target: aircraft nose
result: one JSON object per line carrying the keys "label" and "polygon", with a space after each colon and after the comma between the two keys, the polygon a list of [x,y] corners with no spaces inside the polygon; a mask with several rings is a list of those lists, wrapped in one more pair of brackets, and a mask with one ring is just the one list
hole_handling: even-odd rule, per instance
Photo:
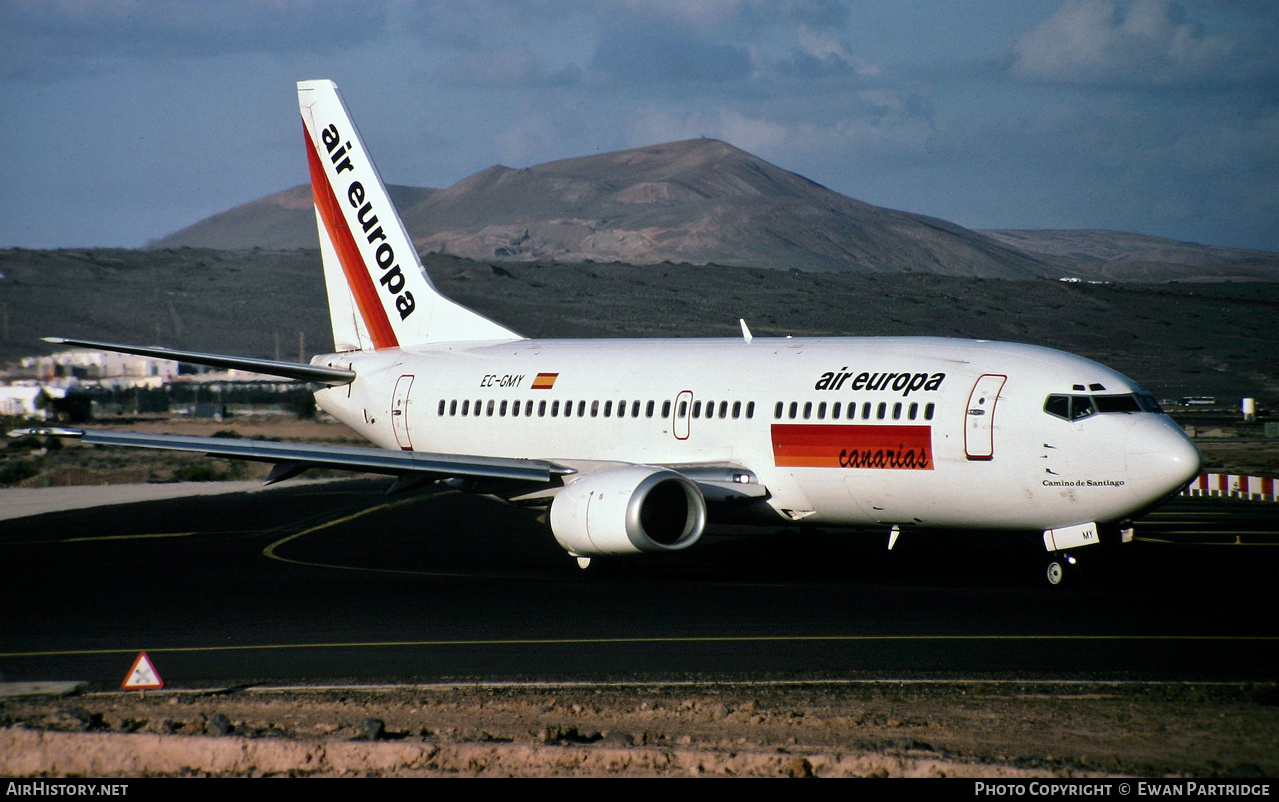
{"label": "aircraft nose", "polygon": [[1132,491],[1144,500],[1158,501],[1178,491],[1191,481],[1200,472],[1201,456],[1196,446],[1172,420],[1162,415],[1147,415],[1138,419],[1128,432],[1125,447],[1126,466],[1128,479],[1133,484]]}

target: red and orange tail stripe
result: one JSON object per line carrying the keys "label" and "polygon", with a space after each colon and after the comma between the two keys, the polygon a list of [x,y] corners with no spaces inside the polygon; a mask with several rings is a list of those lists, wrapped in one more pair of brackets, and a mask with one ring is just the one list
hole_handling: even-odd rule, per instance
{"label": "red and orange tail stripe", "polygon": [[361,316],[376,348],[398,347],[399,343],[373,281],[345,218],[319,156],[310,132],[303,123],[315,206],[319,213],[337,255]]}

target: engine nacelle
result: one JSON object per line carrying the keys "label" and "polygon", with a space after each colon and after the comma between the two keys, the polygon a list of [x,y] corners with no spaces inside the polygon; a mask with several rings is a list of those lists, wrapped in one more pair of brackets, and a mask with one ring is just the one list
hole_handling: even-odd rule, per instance
{"label": "engine nacelle", "polygon": [[582,557],[672,551],[688,548],[699,539],[705,527],[706,505],[699,488],[688,478],[674,471],[644,466],[628,466],[586,475],[568,484],[555,496],[550,509],[551,529],[558,543],[571,554]]}

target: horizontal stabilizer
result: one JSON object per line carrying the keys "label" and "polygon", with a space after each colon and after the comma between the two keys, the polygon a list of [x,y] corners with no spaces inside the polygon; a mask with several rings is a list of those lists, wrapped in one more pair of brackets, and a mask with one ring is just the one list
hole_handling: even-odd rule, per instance
{"label": "horizontal stabilizer", "polygon": [[352,370],[298,363],[212,354],[155,347],[134,346],[57,337],[44,337],[43,341],[56,344],[61,344],[170,360],[218,368],[242,370],[301,381],[312,382],[333,386],[348,384],[354,380],[356,374]]}

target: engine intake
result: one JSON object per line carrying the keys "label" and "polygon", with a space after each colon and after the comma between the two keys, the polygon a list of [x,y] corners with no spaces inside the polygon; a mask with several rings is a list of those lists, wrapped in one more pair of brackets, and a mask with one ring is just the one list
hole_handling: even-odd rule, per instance
{"label": "engine intake", "polygon": [[699,488],[688,478],[674,471],[646,466],[628,466],[586,475],[568,484],[555,496],[550,509],[551,529],[558,543],[571,554],[584,557],[681,550],[693,545],[705,529],[706,505]]}

